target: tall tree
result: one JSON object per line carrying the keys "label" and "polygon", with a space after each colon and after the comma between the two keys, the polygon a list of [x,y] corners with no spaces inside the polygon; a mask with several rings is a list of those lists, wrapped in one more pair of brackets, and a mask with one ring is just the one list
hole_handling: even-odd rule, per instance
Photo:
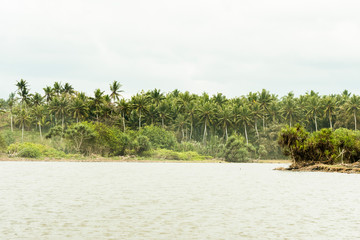
{"label": "tall tree", "polygon": [[111,90],[110,96],[113,102],[118,101],[119,101],[119,97],[120,97],[122,92],[124,91],[122,90],[121,89],[122,85],[117,81],[115,79],[111,85],[110,83],[110,92]]}
{"label": "tall tree", "polygon": [[136,111],[138,115],[139,119],[139,131],[141,128],[141,121],[142,115],[145,111],[146,112],[147,107],[148,99],[144,94],[145,93],[140,93],[142,94],[136,94],[136,95],[132,97],[131,102],[132,100],[133,107]]}
{"label": "tall tree", "polygon": [[354,129],[357,130],[357,113],[360,108],[360,97],[354,94],[348,99],[348,100],[345,104],[345,108],[346,112],[351,113],[353,114],[354,120]]}

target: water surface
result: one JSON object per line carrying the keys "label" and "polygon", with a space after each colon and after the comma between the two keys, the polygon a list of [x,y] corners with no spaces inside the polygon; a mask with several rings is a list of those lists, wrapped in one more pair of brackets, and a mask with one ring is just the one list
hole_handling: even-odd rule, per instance
{"label": "water surface", "polygon": [[334,173],[283,172],[271,170],[280,165],[272,164],[176,163],[99,163],[77,162],[0,162],[0,239],[235,239],[353,239],[360,238],[360,175],[353,175]]}

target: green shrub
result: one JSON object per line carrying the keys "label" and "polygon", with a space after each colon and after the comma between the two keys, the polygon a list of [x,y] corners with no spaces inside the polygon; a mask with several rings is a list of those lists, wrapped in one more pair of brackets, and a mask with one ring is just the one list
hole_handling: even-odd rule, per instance
{"label": "green shrub", "polygon": [[71,145],[75,150],[76,152],[87,153],[88,153],[87,149],[91,147],[90,145],[92,144],[97,136],[95,129],[93,125],[93,124],[86,122],[82,122],[74,124],[73,124],[66,130],[65,134],[65,138],[69,141]]}
{"label": "green shrub", "polygon": [[247,162],[248,160],[249,154],[248,147],[245,142],[243,137],[236,136],[232,136],[228,138],[228,139],[225,146],[225,160],[231,162]]}
{"label": "green shrub", "polygon": [[94,125],[94,126],[97,133],[96,142],[94,146],[94,151],[99,154],[103,156],[115,156],[124,155],[127,149],[130,148],[130,140],[129,136],[125,133],[121,132],[118,128],[110,127],[101,123],[98,123]]}
{"label": "green shrub", "polygon": [[135,141],[135,146],[136,152],[137,154],[141,154],[146,151],[150,150],[151,146],[150,147],[150,142],[148,137],[140,135],[140,136],[137,137]]}
{"label": "green shrub", "polygon": [[64,153],[65,152],[59,151],[51,147],[45,145],[26,142],[24,143],[19,143],[11,144],[7,149],[9,155],[12,156],[16,157],[35,158],[39,158],[43,157],[52,158],[63,158],[68,156]]}
{"label": "green shrub", "polygon": [[205,156],[201,155],[196,152],[191,151],[183,152],[176,152],[172,150],[164,149],[155,149],[157,150],[153,150],[150,155],[151,157],[156,159],[173,160],[183,160],[187,161],[196,160],[201,160],[212,159],[212,157],[210,156]]}
{"label": "green shrub", "polygon": [[39,149],[37,148],[32,147],[28,146],[30,147],[26,147],[22,149],[22,150],[18,152],[17,156],[19,157],[30,158],[39,158],[41,155],[41,153]]}
{"label": "green shrub", "polygon": [[0,152],[4,152],[6,149],[6,143],[5,139],[1,133],[0,136]]}
{"label": "green shrub", "polygon": [[165,130],[165,129],[155,126],[146,126],[139,131],[139,135],[147,136],[150,141],[152,147],[157,148],[162,148],[171,149],[175,146],[176,140],[174,133]]}

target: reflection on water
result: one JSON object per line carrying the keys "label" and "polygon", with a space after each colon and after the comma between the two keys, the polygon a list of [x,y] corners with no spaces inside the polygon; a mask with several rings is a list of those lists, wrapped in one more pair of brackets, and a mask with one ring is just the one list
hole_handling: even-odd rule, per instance
{"label": "reflection on water", "polygon": [[269,164],[165,163],[124,163],[0,162],[0,239],[353,239],[360,236],[360,175],[351,175],[335,173],[303,173],[272,171],[279,165]]}

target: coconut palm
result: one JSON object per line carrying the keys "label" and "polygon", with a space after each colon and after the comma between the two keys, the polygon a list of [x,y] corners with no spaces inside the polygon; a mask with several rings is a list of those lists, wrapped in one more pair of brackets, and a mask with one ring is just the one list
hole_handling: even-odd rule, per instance
{"label": "coconut palm", "polygon": [[22,108],[20,109],[19,109],[16,115],[15,122],[17,124],[18,124],[22,131],[22,143],[24,140],[24,128],[30,124],[32,119],[27,108]]}
{"label": "coconut palm", "polygon": [[311,118],[312,116],[314,121],[315,126],[315,130],[318,131],[318,127],[317,120],[319,113],[320,115],[321,109],[321,104],[320,99],[318,96],[312,95],[314,96],[309,96],[307,106],[307,114],[305,114]]}
{"label": "coconut palm", "polygon": [[357,129],[357,115],[356,117],[358,110],[359,112],[360,106],[360,97],[353,94],[346,102],[344,106],[346,111],[346,112],[351,113],[353,114],[354,120],[354,127],[356,131]]}
{"label": "coconut palm", "polygon": [[125,115],[130,109],[129,103],[124,99],[121,99],[118,103],[118,104],[117,108],[119,109],[121,116],[122,114],[123,126],[123,131],[125,132],[126,127],[125,124]]}
{"label": "coconut palm", "polygon": [[94,92],[94,96],[95,97],[91,98],[91,104],[90,102],[92,109],[91,109],[95,114],[97,123],[99,120],[99,116],[102,111],[102,109],[104,105],[104,91],[99,90],[101,89],[96,89]]}
{"label": "coconut palm", "polygon": [[89,109],[88,106],[85,101],[81,98],[77,96],[78,97],[73,98],[73,99],[70,104],[69,109],[70,112],[72,112],[72,117],[75,118],[77,123],[79,122],[79,119],[81,119],[87,116],[88,114]]}
{"label": "coconut palm", "polygon": [[218,109],[217,118],[219,122],[217,123],[223,128],[225,137],[226,137],[226,142],[228,139],[228,127],[232,125],[232,118],[233,120],[232,110],[229,106],[225,106],[222,108],[220,108]]}
{"label": "coconut palm", "polygon": [[204,124],[203,142],[205,143],[206,142],[207,132],[207,128],[212,122],[214,117],[215,109],[214,105],[210,102],[208,101],[198,107],[197,112],[200,119]]}
{"label": "coconut palm", "polygon": [[42,125],[45,121],[46,115],[46,109],[44,105],[34,105],[31,110],[33,115],[36,122],[36,124],[39,128],[40,139],[42,140]]}
{"label": "coconut palm", "polygon": [[49,103],[52,99],[54,95],[54,93],[53,89],[49,86],[48,86],[44,88],[43,89],[45,93],[45,96],[44,96],[46,100],[47,103]]}
{"label": "coconut palm", "polygon": [[118,101],[119,101],[119,97],[121,96],[121,92],[125,92],[122,90],[121,89],[122,85],[117,81],[115,79],[111,85],[110,83],[110,89],[111,93],[110,94],[110,98],[111,98],[113,102]]}
{"label": "coconut palm", "polygon": [[131,100],[133,109],[135,109],[138,115],[139,125],[139,131],[141,128],[141,122],[142,114],[144,114],[146,112],[147,108],[148,99],[142,92],[141,94],[137,94],[134,96],[133,96]]}
{"label": "coconut palm", "polygon": [[18,87],[17,92],[20,97],[20,102],[23,107],[25,105],[23,104],[28,104],[29,102],[30,95],[28,87],[28,84],[26,80],[21,79],[21,80],[16,83],[17,89]]}
{"label": "coconut palm", "polygon": [[337,107],[336,100],[334,96],[326,96],[324,97],[323,98],[324,108],[324,112],[325,116],[328,116],[329,120],[330,128],[333,128],[332,117]]}
{"label": "coconut palm", "polygon": [[64,96],[60,96],[58,97],[54,97],[49,106],[49,108],[50,112],[59,118],[61,118],[61,123],[62,129],[64,132],[64,125],[65,117],[68,111],[68,99]]}
{"label": "coconut palm", "polygon": [[7,101],[7,103],[9,108],[10,116],[10,122],[11,132],[13,132],[13,108],[15,104],[16,100],[15,99],[15,93],[10,93],[9,97]]}
{"label": "coconut palm", "polygon": [[235,118],[235,122],[238,123],[242,124],[244,128],[244,132],[246,140],[247,145],[248,143],[248,139],[247,126],[249,126],[250,125],[252,120],[251,121],[252,112],[247,104],[245,104],[241,106],[236,106],[233,110],[233,114]]}

